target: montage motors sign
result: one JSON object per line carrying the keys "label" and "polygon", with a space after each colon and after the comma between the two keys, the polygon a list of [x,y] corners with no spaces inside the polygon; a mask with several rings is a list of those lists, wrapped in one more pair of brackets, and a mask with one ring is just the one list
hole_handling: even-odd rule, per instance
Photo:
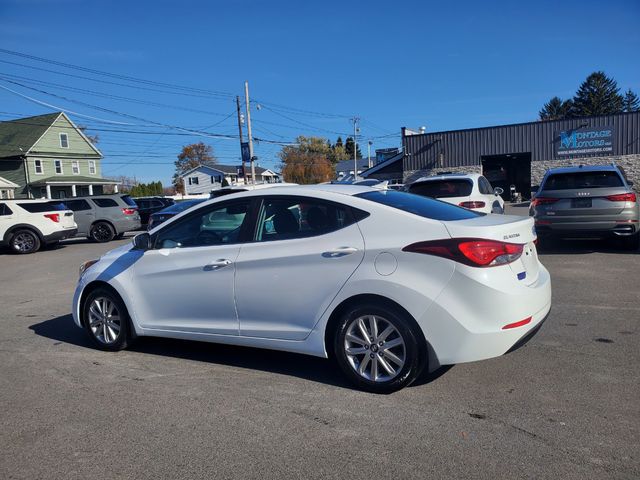
{"label": "montage motors sign", "polygon": [[558,156],[563,156],[587,154],[600,154],[602,153],[609,154],[613,152],[613,143],[615,135],[615,129],[611,126],[605,126],[603,127],[590,127],[564,131],[560,132],[558,141],[556,142],[557,150],[556,152]]}

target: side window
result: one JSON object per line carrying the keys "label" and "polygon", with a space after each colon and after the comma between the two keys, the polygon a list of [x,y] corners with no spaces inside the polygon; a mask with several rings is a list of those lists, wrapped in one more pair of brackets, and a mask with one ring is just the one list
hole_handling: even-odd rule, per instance
{"label": "side window", "polygon": [[153,208],[162,208],[164,205],[161,201],[157,200],[152,200],[151,203],[150,207]]}
{"label": "side window", "polygon": [[9,207],[5,204],[4,203],[0,203],[0,216],[7,216],[12,214],[13,213]]}
{"label": "side window", "polygon": [[136,202],[136,203],[140,209],[145,209],[149,208],[149,202],[146,200],[142,199],[138,199],[134,201]]}
{"label": "side window", "polygon": [[92,199],[92,200],[97,206],[102,207],[117,207],[118,205],[116,201],[112,199],[104,198],[100,199],[100,198],[96,199]]}
{"label": "side window", "polygon": [[68,200],[64,202],[68,209],[69,209],[75,212],[76,211],[82,211],[89,210],[92,208],[86,200]]}
{"label": "side window", "polygon": [[343,228],[355,222],[349,207],[325,201],[303,197],[273,198],[265,197],[258,221],[257,236],[256,241],[270,241],[317,236]]}
{"label": "side window", "polygon": [[198,210],[192,214],[171,224],[160,231],[154,241],[155,248],[175,248],[198,247],[239,243],[242,226],[247,216],[250,199],[221,204],[215,204]]}
{"label": "side window", "polygon": [[481,194],[489,194],[493,193],[491,187],[489,183],[485,177],[479,177],[478,181],[479,183],[479,190]]}

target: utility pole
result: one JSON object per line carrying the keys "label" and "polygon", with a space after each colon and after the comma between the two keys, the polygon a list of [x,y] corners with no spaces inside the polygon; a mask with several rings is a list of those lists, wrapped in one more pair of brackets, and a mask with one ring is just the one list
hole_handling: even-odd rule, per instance
{"label": "utility pole", "polygon": [[358,124],[359,120],[360,120],[358,116],[353,116],[352,120],[354,127],[354,150],[353,154],[354,164],[354,182],[358,180],[357,165],[357,142]]}
{"label": "utility pole", "polygon": [[371,148],[372,142],[370,139],[368,142],[368,168],[370,168],[372,167],[371,158]]}
{"label": "utility pole", "polygon": [[252,183],[255,185],[256,181],[255,172],[255,168],[253,150],[252,132],[251,127],[250,109],[249,90],[248,81],[245,81],[245,94],[247,125],[247,129],[249,148],[249,152],[251,168]]}
{"label": "utility pole", "polygon": [[243,140],[242,121],[241,114],[240,97],[236,96],[237,111],[237,115],[239,132],[239,138],[241,150],[242,170],[244,177],[245,182],[246,180],[245,161],[244,156],[242,153],[243,147],[242,149]]}

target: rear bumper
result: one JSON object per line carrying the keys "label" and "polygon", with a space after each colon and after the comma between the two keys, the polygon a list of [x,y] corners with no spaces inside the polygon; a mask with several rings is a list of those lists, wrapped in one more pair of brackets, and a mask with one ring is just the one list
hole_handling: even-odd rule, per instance
{"label": "rear bumper", "polygon": [[54,232],[48,235],[44,235],[43,238],[45,243],[51,243],[73,237],[77,234],[78,228],[70,228],[72,229],[67,229],[59,231]]}
{"label": "rear bumper", "polygon": [[637,221],[603,222],[536,222],[535,226],[538,236],[573,236],[596,237],[621,236],[629,236],[639,232],[640,225]]}
{"label": "rear bumper", "polygon": [[[460,277],[453,279],[438,298],[418,321],[440,365],[463,363],[498,357],[516,348],[519,344],[529,340],[537,331],[550,312],[551,306],[551,280],[548,272],[541,264],[537,281],[532,285],[501,289]],[[529,322],[516,328],[502,329],[506,325],[530,318]]]}
{"label": "rear bumper", "polygon": [[142,225],[139,216],[131,217],[133,218],[126,218],[113,223],[118,233],[122,233],[130,231],[139,230]]}

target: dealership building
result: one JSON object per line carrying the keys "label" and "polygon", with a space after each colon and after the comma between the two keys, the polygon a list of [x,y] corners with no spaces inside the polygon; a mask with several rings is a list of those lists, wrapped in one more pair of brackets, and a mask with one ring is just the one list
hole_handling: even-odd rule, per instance
{"label": "dealership building", "polygon": [[608,115],[515,124],[439,132],[416,131],[402,127],[402,154],[388,159],[362,173],[362,177],[395,180],[410,183],[420,177],[446,172],[482,173],[496,187],[502,187],[507,194],[512,186],[525,198],[529,197],[533,186],[539,184],[545,172],[550,168],[572,165],[594,165],[615,163],[625,169],[628,179],[640,186],[640,111]]}

